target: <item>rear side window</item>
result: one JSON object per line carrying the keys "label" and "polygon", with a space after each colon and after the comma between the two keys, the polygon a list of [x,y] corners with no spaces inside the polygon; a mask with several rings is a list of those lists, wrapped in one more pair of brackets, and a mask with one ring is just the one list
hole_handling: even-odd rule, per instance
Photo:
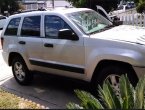
{"label": "rear side window", "polygon": [[25,17],[23,23],[21,31],[21,35],[24,36],[40,36],[40,26],[41,16],[32,16],[30,17]]}
{"label": "rear side window", "polygon": [[11,19],[8,25],[4,35],[17,35],[18,28],[20,23],[21,18],[15,18]]}

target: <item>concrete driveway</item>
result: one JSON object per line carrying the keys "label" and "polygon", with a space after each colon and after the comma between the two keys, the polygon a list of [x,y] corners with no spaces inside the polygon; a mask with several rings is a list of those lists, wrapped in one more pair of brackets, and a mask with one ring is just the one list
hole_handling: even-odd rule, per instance
{"label": "concrete driveway", "polygon": [[56,108],[54,109],[60,108],[58,109],[63,109],[65,108],[67,103],[71,101],[71,102],[80,103],[74,94],[74,89],[86,89],[85,84],[83,83],[78,82],[70,80],[66,78],[58,77],[55,76],[38,74],[34,76],[34,79],[31,85],[29,86],[21,86],[17,83],[13,77],[12,73],[11,68],[7,66],[3,60],[1,53],[1,49],[0,52],[0,86],[4,89],[10,92],[19,96],[35,102],[45,106],[46,107],[53,109]]}

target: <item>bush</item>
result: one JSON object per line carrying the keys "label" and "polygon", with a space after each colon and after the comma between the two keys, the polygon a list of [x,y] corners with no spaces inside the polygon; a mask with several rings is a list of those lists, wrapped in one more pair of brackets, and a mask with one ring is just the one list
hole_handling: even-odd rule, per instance
{"label": "bush", "polygon": [[77,96],[81,101],[81,105],[73,103],[69,103],[67,106],[68,109],[144,109],[145,107],[144,91],[145,89],[145,77],[141,78],[138,83],[136,87],[133,87],[129,81],[127,77],[127,75],[122,75],[120,79],[120,95],[116,95],[114,91],[109,82],[109,81],[104,82],[102,89],[99,85],[99,94],[100,98],[95,98],[94,96],[87,92],[78,90],[75,90],[75,92],[77,95]]}
{"label": "bush", "polygon": [[139,4],[136,9],[138,13],[144,13],[145,11],[145,2],[142,2],[144,3]]}

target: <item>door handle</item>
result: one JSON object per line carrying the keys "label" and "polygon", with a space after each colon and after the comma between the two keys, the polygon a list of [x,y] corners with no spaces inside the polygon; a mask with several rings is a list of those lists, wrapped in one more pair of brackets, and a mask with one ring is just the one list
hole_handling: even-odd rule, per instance
{"label": "door handle", "polygon": [[47,47],[52,47],[53,48],[54,47],[53,44],[45,43],[44,46]]}
{"label": "door handle", "polygon": [[24,41],[19,41],[19,44],[25,45],[27,43]]}

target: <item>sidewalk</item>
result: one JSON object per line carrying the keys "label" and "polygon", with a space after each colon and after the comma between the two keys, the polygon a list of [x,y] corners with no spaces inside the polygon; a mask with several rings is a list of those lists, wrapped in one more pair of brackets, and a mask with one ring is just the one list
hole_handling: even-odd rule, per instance
{"label": "sidewalk", "polygon": [[[2,82],[7,79],[13,77],[11,70],[11,68],[7,66],[4,62],[3,58],[2,57],[1,50],[2,52],[1,42],[1,38],[0,41],[0,86]],[[1,30],[0,33],[1,35]],[[6,68],[6,69],[5,70],[5,68]]]}
{"label": "sidewalk", "polygon": [[[0,77],[0,82],[6,80],[8,78],[14,77],[13,76],[11,71],[11,67],[9,67],[5,64],[3,59],[2,58],[2,54],[0,54]],[[0,48],[0,53],[1,53],[2,50]]]}

